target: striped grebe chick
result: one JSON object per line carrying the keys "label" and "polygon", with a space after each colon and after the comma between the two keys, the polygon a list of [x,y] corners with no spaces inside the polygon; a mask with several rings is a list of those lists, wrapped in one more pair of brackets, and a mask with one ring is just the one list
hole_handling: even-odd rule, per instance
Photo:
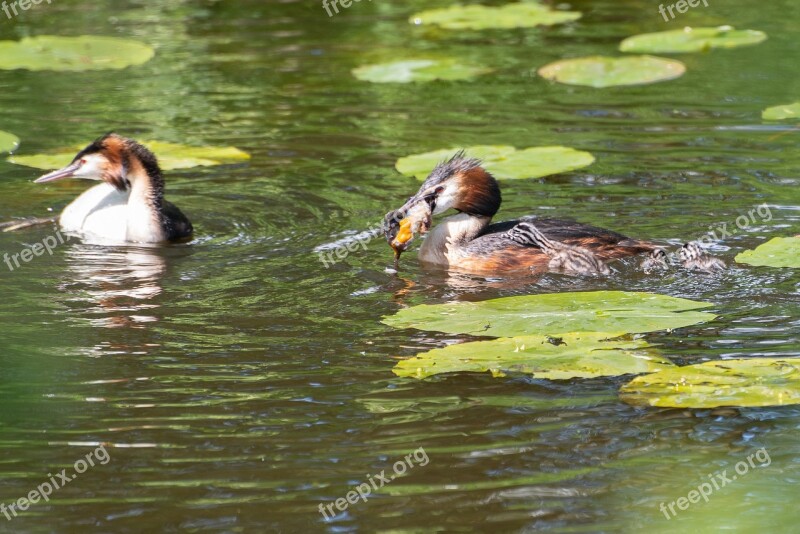
{"label": "striped grebe chick", "polygon": [[137,142],[112,133],[98,139],[77,154],[70,165],[38,178],[34,183],[45,183],[67,178],[79,178],[104,182],[87,190],[65,208],[58,219],[62,230],[87,238],[118,243],[130,242],[153,243],[183,239],[192,236],[193,227],[187,217],[175,206],[164,199],[164,180],[157,159],[153,153]]}
{"label": "striped grebe chick", "polygon": [[[430,230],[420,249],[419,258],[424,263],[473,274],[520,273],[549,270],[553,257],[533,241],[509,239],[508,232],[524,223],[531,224],[551,243],[578,248],[581,258],[593,257],[603,265],[609,260],[651,252],[660,247],[653,243],[632,239],[612,231],[568,220],[532,217],[492,224],[492,220],[501,206],[501,195],[499,186],[493,175],[483,168],[479,160],[465,157],[463,151],[436,166],[417,192],[400,208],[386,215],[384,226],[385,237],[398,256],[406,249],[416,230],[425,233],[430,224],[420,220],[455,209],[458,213],[444,219]],[[598,271],[603,268],[595,264]]]}
{"label": "striped grebe chick", "polygon": [[668,264],[666,250],[658,248],[648,254],[646,258],[642,261],[641,267],[645,274],[649,274],[655,271],[668,269]]}
{"label": "striped grebe chick", "polygon": [[690,242],[683,245],[679,252],[679,256],[681,263],[686,269],[709,273],[713,273],[721,271],[726,268],[726,264],[721,260],[705,253],[701,248],[697,242]]}
{"label": "striped grebe chick", "polygon": [[563,271],[568,273],[593,275],[597,274],[610,275],[612,270],[594,253],[583,247],[575,246],[551,240],[541,233],[532,222],[522,221],[506,233],[506,237],[519,244],[537,246],[550,258],[547,268],[551,271]]}

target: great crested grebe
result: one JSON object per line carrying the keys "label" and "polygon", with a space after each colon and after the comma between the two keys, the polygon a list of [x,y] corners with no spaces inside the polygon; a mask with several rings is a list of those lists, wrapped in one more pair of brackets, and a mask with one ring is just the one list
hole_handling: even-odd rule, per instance
{"label": "great crested grebe", "polygon": [[[640,254],[650,254],[654,261],[664,251],[654,243],[632,239],[612,231],[568,220],[532,217],[492,224],[491,220],[500,208],[501,196],[497,180],[475,159],[467,158],[462,151],[436,167],[424,182],[417,193],[400,208],[387,214],[384,225],[384,232],[397,257],[407,248],[415,233],[428,233],[418,254],[422,262],[465,272],[480,274],[544,271],[555,268],[581,274],[605,274],[610,271],[605,261]],[[451,209],[460,212],[445,219],[431,230],[431,217]]]}
{"label": "great crested grebe", "polygon": [[535,246],[541,249],[550,259],[548,263],[548,269],[552,271],[563,271],[584,274],[598,274],[607,275],[611,274],[610,268],[594,253],[588,249],[550,240],[540,232],[532,222],[523,221],[512,228],[506,233],[506,237],[524,246]]}
{"label": "great crested grebe", "polygon": [[86,191],[64,209],[58,221],[64,231],[87,237],[116,242],[154,243],[177,240],[191,236],[193,228],[186,216],[175,206],[164,199],[164,180],[155,155],[136,141],[110,133],[98,139],[77,154],[69,166],[38,178],[34,183],[45,183],[71,177],[104,182]]}
{"label": "great crested grebe", "polygon": [[726,264],[721,260],[705,253],[701,248],[697,242],[691,242],[683,245],[679,252],[679,257],[681,262],[684,267],[690,270],[694,270],[706,273],[713,273],[721,271],[726,268]]}

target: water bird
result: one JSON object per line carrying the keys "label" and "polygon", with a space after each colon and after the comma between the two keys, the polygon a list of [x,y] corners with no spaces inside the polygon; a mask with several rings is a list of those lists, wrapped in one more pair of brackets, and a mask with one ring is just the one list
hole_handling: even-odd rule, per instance
{"label": "water bird", "polygon": [[697,242],[690,242],[683,245],[679,252],[679,256],[681,263],[686,269],[699,271],[706,273],[713,273],[721,271],[726,268],[726,264],[721,260],[705,253],[701,248]]}
{"label": "water bird", "polygon": [[645,274],[649,274],[656,271],[668,269],[667,253],[664,249],[658,248],[649,253],[641,265],[641,267]]}
{"label": "water bird", "polygon": [[535,246],[541,249],[550,259],[548,266],[549,271],[563,271],[576,274],[595,274],[610,275],[611,271],[607,264],[591,251],[583,247],[570,245],[564,243],[551,240],[544,235],[532,222],[522,221],[507,232],[505,237],[524,246]]}
{"label": "water bird", "polygon": [[[424,263],[475,274],[518,273],[549,270],[558,251],[547,251],[538,240],[520,238],[532,224],[552,247],[559,247],[581,263],[586,263],[593,272],[606,272],[608,260],[653,252],[661,247],[653,243],[630,238],[619,233],[570,220],[530,216],[498,223],[491,223],[501,204],[501,192],[496,179],[482,165],[480,160],[467,157],[462,150],[451,158],[437,165],[414,195],[401,207],[388,213],[384,220],[384,235],[398,258],[407,249],[416,232],[428,234],[419,251],[420,260]],[[431,217],[445,212],[453,208],[457,213],[446,218],[431,229]]]}
{"label": "water bird", "polygon": [[185,239],[192,235],[193,229],[191,222],[177,207],[164,199],[164,179],[156,157],[151,151],[134,140],[111,133],[96,140],[78,153],[68,166],[40,177],[34,183],[46,183],[67,178],[76,178],[101,181],[101,183],[84,192],[64,209],[59,218],[59,223],[63,231],[85,237],[115,242],[155,243]]}

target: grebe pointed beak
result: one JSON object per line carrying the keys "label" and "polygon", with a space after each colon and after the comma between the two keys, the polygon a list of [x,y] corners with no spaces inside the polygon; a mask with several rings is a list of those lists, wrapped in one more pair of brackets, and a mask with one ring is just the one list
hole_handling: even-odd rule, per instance
{"label": "grebe pointed beak", "polygon": [[34,181],[34,183],[45,183],[71,177],[81,168],[81,161],[77,161],[61,169],[42,176]]}

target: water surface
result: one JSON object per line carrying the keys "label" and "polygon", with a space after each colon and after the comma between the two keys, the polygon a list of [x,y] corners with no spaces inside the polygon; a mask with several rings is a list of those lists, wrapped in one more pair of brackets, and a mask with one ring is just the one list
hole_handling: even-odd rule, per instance
{"label": "water surface", "polygon": [[[598,163],[581,171],[541,179],[505,182],[501,219],[529,214],[570,216],[632,235],[680,244],[767,202],[772,215],[715,244],[714,251],[731,263],[735,254],[777,236],[800,232],[799,157],[796,124],[764,124],[761,109],[797,100],[798,5],[792,1],[711,3],[666,24],[650,1],[575,1],[570,6],[586,14],[578,23],[547,29],[453,34],[406,24],[412,11],[448,2],[363,1],[329,19],[319,2],[193,0],[104,2],[60,0],[0,23],[0,38],[93,33],[139,38],[158,48],[155,60],[120,73],[0,72],[0,127],[23,138],[22,154],[84,143],[112,129],[140,139],[236,146],[254,155],[250,164],[169,172],[167,196],[192,218],[198,234],[190,244],[168,247],[97,247],[73,240],[11,272],[1,265],[0,502],[11,503],[104,443],[111,457],[9,523],[0,515],[2,528],[22,532],[78,531],[307,532],[533,531],[584,532],[792,530],[795,524],[799,407],[710,411],[632,408],[616,397],[625,378],[555,382],[465,374],[418,381],[393,376],[396,360],[468,337],[389,329],[379,319],[409,305],[569,290],[619,289],[656,292],[710,302],[719,318],[712,323],[646,336],[678,364],[722,358],[800,355],[799,282],[795,271],[735,266],[717,278],[676,272],[651,278],[626,272],[606,280],[553,276],[510,284],[425,270],[409,252],[398,275],[387,271],[392,252],[378,240],[326,269],[314,249],[370,227],[414,192],[419,183],[392,170],[396,158],[412,153],[472,144],[566,145],[595,153]],[[729,24],[766,31],[771,39],[757,47],[682,56],[689,72],[679,80],[650,86],[601,90],[548,84],[534,75],[537,68],[555,59],[613,52],[620,39],[636,33],[688,26]],[[497,71],[472,82],[390,85],[359,83],[348,71],[362,64],[416,53],[450,55],[490,65]],[[37,171],[0,162],[0,219],[49,215],[85,189],[86,183],[31,184]],[[317,510],[423,446],[429,460],[329,522]],[[658,506],[675,500],[763,446],[772,460],[667,521]],[[55,232],[48,226],[0,236],[0,253],[15,253]]]}

